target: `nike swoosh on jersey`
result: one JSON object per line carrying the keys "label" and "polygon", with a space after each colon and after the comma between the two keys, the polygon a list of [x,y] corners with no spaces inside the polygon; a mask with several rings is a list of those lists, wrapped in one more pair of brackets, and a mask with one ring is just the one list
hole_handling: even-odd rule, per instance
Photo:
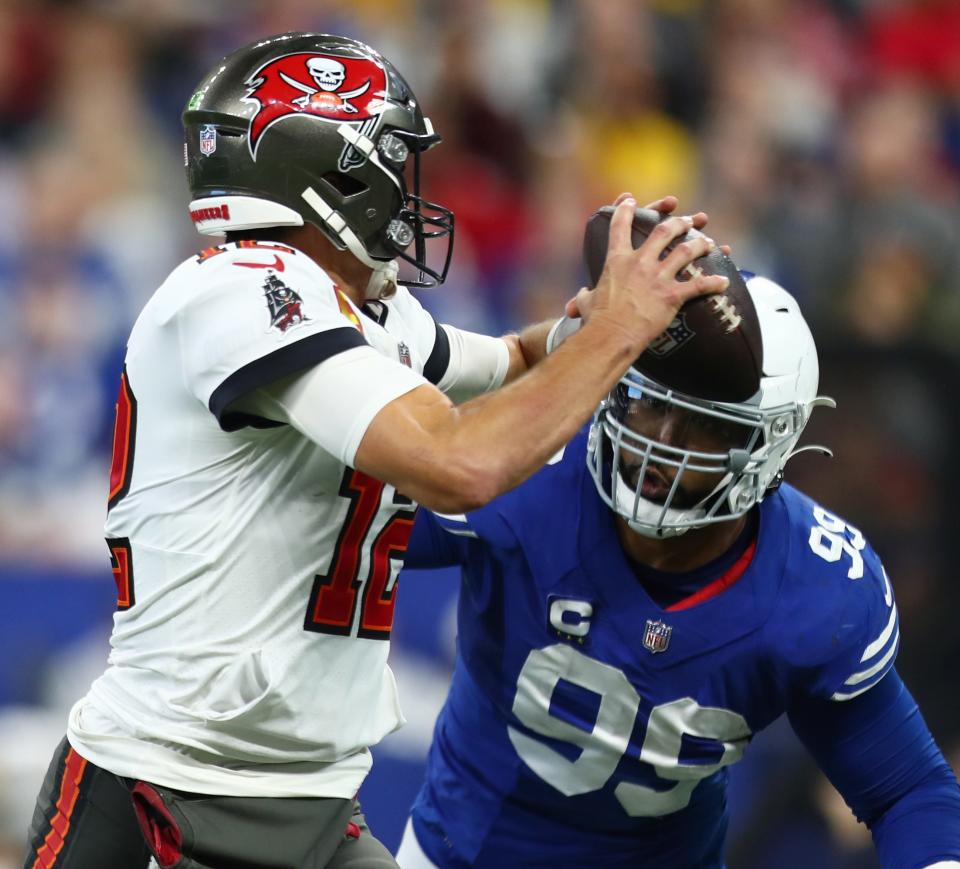
{"label": "nike swoosh on jersey", "polygon": [[274,269],[282,273],[285,269],[284,263],[277,254],[274,254],[274,263],[242,262],[234,262],[233,265],[241,267],[261,269]]}

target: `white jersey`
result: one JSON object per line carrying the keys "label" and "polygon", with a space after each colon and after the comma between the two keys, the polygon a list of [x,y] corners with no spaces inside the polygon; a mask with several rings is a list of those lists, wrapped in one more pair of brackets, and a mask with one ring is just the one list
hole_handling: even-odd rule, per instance
{"label": "white jersey", "polygon": [[[348,466],[369,422],[386,403],[425,382],[443,380],[450,355],[446,333],[403,287],[391,300],[356,308],[312,259],[285,246],[244,241],[209,249],[179,266],[148,302],[130,334],[118,410],[106,532],[119,594],[108,668],[71,712],[68,739],[83,757],[117,774],[185,790],[229,795],[353,797],[371,764],[368,747],[403,723],[393,675],[386,663],[398,574],[416,506],[396,490]],[[307,368],[349,378],[350,370],[337,362],[369,346],[395,362],[377,383],[343,383],[344,406],[328,408],[336,441],[319,446],[291,427],[237,409],[252,391]]]}

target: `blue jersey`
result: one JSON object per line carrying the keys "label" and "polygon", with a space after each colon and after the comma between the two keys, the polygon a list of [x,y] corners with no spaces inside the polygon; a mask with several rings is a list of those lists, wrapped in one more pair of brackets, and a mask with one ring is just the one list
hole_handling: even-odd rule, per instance
{"label": "blue jersey", "polygon": [[601,502],[585,466],[585,436],[582,432],[557,459],[520,487],[467,516],[449,517],[421,513],[407,558],[414,567],[456,561],[464,566],[459,608],[458,658],[449,696],[437,722],[425,784],[414,807],[414,824],[425,852],[440,866],[590,866],[721,867],[726,822],[726,767],[740,759],[753,735],[798,703],[844,704],[876,685],[892,667],[899,640],[897,609],[882,563],[858,530],[786,484],[760,504],[755,542],[708,592],[673,607],[662,607],[643,589],[619,543],[612,512]]}

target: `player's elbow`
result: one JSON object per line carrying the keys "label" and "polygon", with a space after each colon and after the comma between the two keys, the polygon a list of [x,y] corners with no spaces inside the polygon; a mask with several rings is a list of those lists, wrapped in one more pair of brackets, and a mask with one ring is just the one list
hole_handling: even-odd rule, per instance
{"label": "player's elbow", "polygon": [[484,505],[510,486],[508,459],[449,400],[434,388],[426,386],[413,391],[389,404],[377,414],[364,435],[355,456],[356,466],[375,477],[390,483],[400,492],[431,510],[442,513],[463,513]]}
{"label": "player's elbow", "polygon": [[421,505],[435,512],[444,513],[465,513],[483,506],[492,500],[503,491],[496,470],[484,463],[468,457],[461,456],[441,462],[422,487],[418,500]]}
{"label": "player's elbow", "polygon": [[462,479],[454,484],[444,487],[439,487],[425,494],[422,498],[418,499],[420,504],[434,512],[449,514],[465,513],[480,508],[494,499],[499,492],[485,480],[480,479],[470,480]]}

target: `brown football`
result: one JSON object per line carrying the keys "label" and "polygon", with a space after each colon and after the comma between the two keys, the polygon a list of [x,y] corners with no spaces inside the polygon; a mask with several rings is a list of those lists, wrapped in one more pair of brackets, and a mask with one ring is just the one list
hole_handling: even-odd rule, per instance
{"label": "brown football", "polygon": [[[725,293],[699,297],[685,303],[667,330],[653,340],[635,364],[640,371],[658,382],[679,392],[714,401],[737,402],[747,400],[757,392],[762,374],[762,340],[758,317],[745,282],[732,259],[718,248],[696,260],[678,277],[688,279],[696,267],[706,274],[726,276],[731,283]],[[607,253],[609,226],[615,208],[605,205],[588,219],[584,236],[583,253],[591,287],[596,286],[602,273]],[[637,208],[632,225],[632,240],[635,248],[640,246],[665,215],[651,209]],[[674,240],[668,250],[683,240],[700,234],[692,228],[687,235]]]}

